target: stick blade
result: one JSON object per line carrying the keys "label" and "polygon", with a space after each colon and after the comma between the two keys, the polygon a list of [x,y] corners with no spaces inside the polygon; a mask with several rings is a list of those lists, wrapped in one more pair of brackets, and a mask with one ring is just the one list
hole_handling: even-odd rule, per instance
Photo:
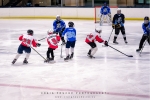
{"label": "stick blade", "polygon": [[134,57],[132,55],[128,55],[128,57]]}

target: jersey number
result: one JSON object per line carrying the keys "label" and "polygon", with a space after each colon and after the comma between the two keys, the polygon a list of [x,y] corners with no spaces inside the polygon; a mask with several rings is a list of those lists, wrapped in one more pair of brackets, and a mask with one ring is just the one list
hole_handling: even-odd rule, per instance
{"label": "jersey number", "polygon": [[54,43],[52,44],[57,44],[57,40],[54,38],[50,40]]}
{"label": "jersey number", "polygon": [[89,36],[88,34],[89,39],[90,39],[94,36],[90,34]]}
{"label": "jersey number", "polygon": [[57,25],[57,28],[61,28],[61,24],[59,22]]}
{"label": "jersey number", "polygon": [[24,38],[23,39],[23,43],[30,45],[31,41],[31,40]]}

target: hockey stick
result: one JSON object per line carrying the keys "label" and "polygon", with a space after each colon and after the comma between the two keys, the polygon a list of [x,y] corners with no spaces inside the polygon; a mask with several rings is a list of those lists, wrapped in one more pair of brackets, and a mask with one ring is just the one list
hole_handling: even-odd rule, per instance
{"label": "hockey stick", "polygon": [[109,45],[108,46],[117,51],[123,54],[128,57],[134,57],[132,55],[128,55],[120,51]]}
{"label": "hockey stick", "polygon": [[109,41],[114,29],[112,29],[112,31],[109,37],[108,42],[109,44]]}
{"label": "hockey stick", "polygon": [[[114,29],[112,29],[112,31],[107,42],[109,42],[111,35]],[[107,47],[104,45],[102,45],[102,47]]]}
{"label": "hockey stick", "polygon": [[63,45],[61,43],[61,52],[60,57],[63,58],[62,53],[62,49]]}
{"label": "hockey stick", "polygon": [[46,38],[45,36],[44,38],[37,40],[40,41]]}
{"label": "hockey stick", "polygon": [[38,53],[33,47],[29,46],[37,53],[45,60],[47,59],[45,58],[39,53]]}
{"label": "hockey stick", "polygon": [[[45,36],[44,38],[37,40],[40,41],[46,38]],[[52,32],[55,33],[59,33],[57,32]],[[58,29],[57,27],[56,29]]]}

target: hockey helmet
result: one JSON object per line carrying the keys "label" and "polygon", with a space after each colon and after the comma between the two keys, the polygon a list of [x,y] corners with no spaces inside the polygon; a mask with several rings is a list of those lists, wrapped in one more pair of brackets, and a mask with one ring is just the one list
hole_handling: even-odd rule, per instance
{"label": "hockey helmet", "polygon": [[117,10],[117,14],[121,14],[121,9],[119,7]]}
{"label": "hockey helmet", "polygon": [[104,4],[105,8],[107,5],[106,1]]}
{"label": "hockey helmet", "polygon": [[47,32],[48,36],[50,34],[53,34],[53,30],[51,29],[50,28]]}
{"label": "hockey helmet", "polygon": [[95,32],[101,33],[102,31],[103,30],[99,27],[96,27],[95,30]]}
{"label": "hockey helmet", "polygon": [[68,21],[68,26],[70,27],[74,27],[74,23],[70,21],[69,23]]}
{"label": "hockey helmet", "polygon": [[150,17],[146,16],[144,18],[144,24],[148,24],[149,20],[149,18]]}
{"label": "hockey helmet", "polygon": [[56,18],[57,21],[60,21],[61,20],[60,15],[57,15]]}
{"label": "hockey helmet", "polygon": [[34,31],[33,33],[33,30],[29,29],[30,30],[27,30],[28,35],[33,35]]}

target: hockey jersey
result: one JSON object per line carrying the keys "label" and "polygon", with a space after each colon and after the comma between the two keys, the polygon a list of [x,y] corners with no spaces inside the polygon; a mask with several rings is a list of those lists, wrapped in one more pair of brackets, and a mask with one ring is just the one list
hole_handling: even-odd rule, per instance
{"label": "hockey jersey", "polygon": [[144,34],[150,34],[150,21],[148,24],[144,24],[143,22],[142,27]]}
{"label": "hockey jersey", "polygon": [[33,36],[32,35],[24,34],[20,36],[19,39],[21,42],[22,40],[21,45],[28,47],[32,46],[31,45],[32,43],[33,47],[37,47],[36,44],[37,44]]}
{"label": "hockey jersey", "polygon": [[60,32],[64,27],[65,29],[66,25],[64,21],[62,20],[58,21],[56,19],[53,23],[53,30],[56,32]]}
{"label": "hockey jersey", "polygon": [[113,18],[113,24],[117,25],[115,24],[121,24],[121,26],[124,26],[125,21],[125,17],[124,14],[115,14]]}
{"label": "hockey jersey", "polygon": [[76,41],[76,29],[72,27],[67,27],[69,28],[66,28],[62,34],[62,36],[63,38],[66,34],[67,40],[68,41]]}
{"label": "hockey jersey", "polygon": [[107,6],[103,6],[100,11],[101,14],[106,15],[110,13],[111,13],[110,8]]}
{"label": "hockey jersey", "polygon": [[88,34],[85,40],[86,43],[94,42],[97,41],[101,43],[105,41],[100,37],[99,33],[95,32]]}
{"label": "hockey jersey", "polygon": [[60,36],[59,36],[56,34],[49,34],[47,37],[47,42],[49,46],[49,48],[55,49],[58,48],[58,44],[60,40]]}

